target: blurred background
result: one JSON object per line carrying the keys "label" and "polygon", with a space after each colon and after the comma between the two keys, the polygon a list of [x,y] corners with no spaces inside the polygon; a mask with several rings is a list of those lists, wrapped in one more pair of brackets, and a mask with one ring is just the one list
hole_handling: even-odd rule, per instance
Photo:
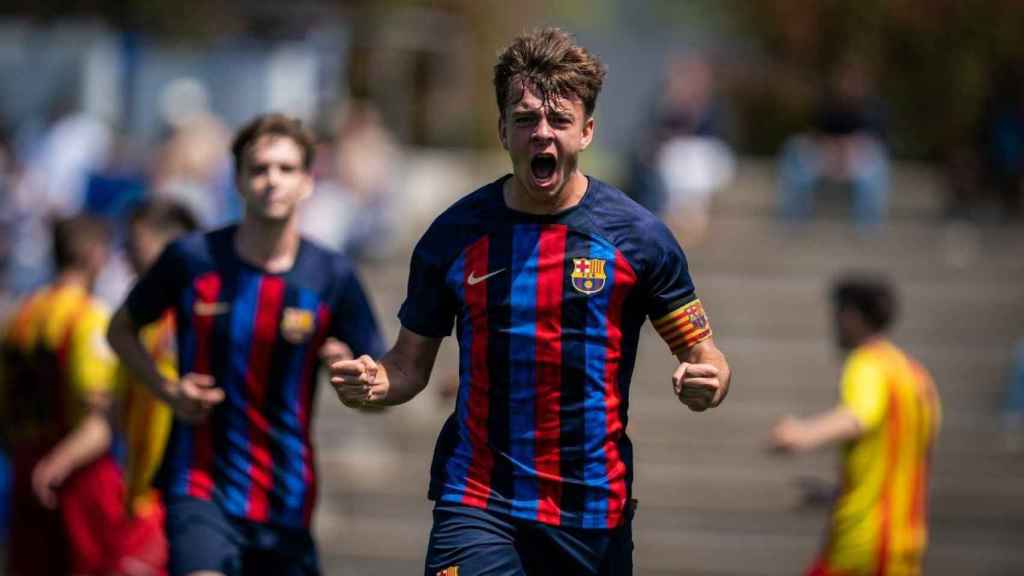
{"label": "blurred background", "polygon": [[[814,558],[829,508],[808,495],[836,482],[837,452],[781,460],[767,451],[769,428],[781,415],[814,413],[835,403],[841,359],[832,343],[828,288],[836,274],[850,270],[882,271],[897,285],[903,303],[894,338],[933,372],[946,409],[933,467],[927,574],[1024,574],[1024,246],[1021,208],[1024,148],[1024,6],[1014,0],[954,1],[532,0],[222,1],[4,0],[0,16],[0,312],[51,276],[48,223],[53,216],[89,211],[119,222],[137,201],[149,195],[176,198],[192,207],[209,228],[239,216],[227,147],[234,129],[258,112],[280,110],[307,120],[318,136],[317,187],[302,220],[307,233],[356,257],[389,339],[396,334],[412,244],[446,205],[510,169],[496,138],[497,116],[490,76],[497,52],[517,34],[540,25],[562,25],[607,64],[610,73],[598,103],[596,143],[583,157],[583,170],[615,184],[667,220],[686,248],[695,282],[736,375],[729,402],[710,414],[693,415],[669,396],[673,360],[652,328],[645,328],[634,378],[630,433],[636,446],[638,513],[635,528],[637,574],[796,575]],[[420,574],[432,509],[425,496],[433,440],[450,410],[457,369],[454,346],[446,342],[430,388],[409,406],[373,413],[349,411],[325,393],[317,422],[322,480],[316,531],[326,574]],[[123,258],[117,258],[101,280],[100,293],[117,305],[132,280]]]}

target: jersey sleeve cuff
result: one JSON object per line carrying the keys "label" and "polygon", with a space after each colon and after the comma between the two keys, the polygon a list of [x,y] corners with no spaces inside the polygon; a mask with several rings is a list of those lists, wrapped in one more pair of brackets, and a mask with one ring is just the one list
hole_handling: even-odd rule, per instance
{"label": "jersey sleeve cuff", "polygon": [[669,347],[673,354],[677,354],[711,337],[712,330],[700,299],[694,299],[659,318],[652,320],[652,324]]}

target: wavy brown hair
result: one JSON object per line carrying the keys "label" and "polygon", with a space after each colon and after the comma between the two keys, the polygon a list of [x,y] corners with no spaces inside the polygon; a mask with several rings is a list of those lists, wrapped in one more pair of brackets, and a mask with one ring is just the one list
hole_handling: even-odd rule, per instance
{"label": "wavy brown hair", "polygon": [[581,99],[587,116],[592,116],[606,73],[606,68],[597,57],[576,43],[574,37],[559,28],[544,28],[517,37],[500,55],[494,69],[494,83],[498,108],[503,118],[509,101],[513,82],[520,82],[536,91],[546,104],[553,98]]}
{"label": "wavy brown hair", "polygon": [[303,152],[303,168],[308,172],[312,165],[315,152],[315,140],[310,130],[298,119],[276,113],[257,116],[239,130],[232,144],[231,149],[233,155],[236,174],[240,174],[245,155],[253,144],[263,136],[274,136],[291,138]]}

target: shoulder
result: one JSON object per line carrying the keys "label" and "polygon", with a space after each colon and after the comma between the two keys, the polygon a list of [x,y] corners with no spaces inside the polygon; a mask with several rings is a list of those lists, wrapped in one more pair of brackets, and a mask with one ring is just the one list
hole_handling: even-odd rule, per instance
{"label": "shoulder", "polygon": [[501,178],[477,189],[458,200],[434,219],[417,244],[417,252],[443,253],[458,250],[469,239],[480,234],[485,225],[499,217],[500,197],[501,184],[505,178]]}
{"label": "shoulder", "polygon": [[301,237],[303,257],[302,265],[314,274],[319,273],[329,272],[331,277],[346,277],[354,273],[355,267],[352,261],[344,254],[337,250],[328,247],[305,235]]}
{"label": "shoulder", "polygon": [[230,228],[223,228],[207,232],[194,232],[180,236],[170,242],[165,250],[164,258],[179,264],[186,264],[198,262],[211,262],[214,254],[222,247],[230,247]]}
{"label": "shoulder", "polygon": [[590,198],[587,199],[586,208],[595,228],[631,261],[643,263],[653,259],[660,259],[666,253],[683,253],[672,231],[654,214],[630,198],[618,188],[591,177]]}

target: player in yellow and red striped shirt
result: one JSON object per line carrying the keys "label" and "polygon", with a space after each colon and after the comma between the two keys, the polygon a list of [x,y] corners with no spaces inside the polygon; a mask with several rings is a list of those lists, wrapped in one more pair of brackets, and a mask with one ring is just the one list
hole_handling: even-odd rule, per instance
{"label": "player in yellow and red striped shirt", "polygon": [[108,446],[110,431],[105,419],[110,400],[116,361],[104,338],[109,316],[105,307],[91,295],[92,286],[109,253],[109,236],[103,223],[83,215],[59,221],[54,225],[54,249],[58,275],[53,283],[33,293],[19,308],[6,328],[2,343],[3,357],[0,378],[0,434],[11,455],[14,480],[8,571],[13,576],[28,574],[106,573],[114,541],[105,529],[120,522],[123,516],[119,470],[107,450],[93,450],[94,445]]}
{"label": "player in yellow and red striped shirt", "polygon": [[878,280],[853,278],[836,283],[834,291],[838,344],[848,353],[842,375],[839,404],[829,411],[809,418],[785,418],[773,429],[774,444],[783,451],[799,452],[838,442],[842,446],[841,490],[832,509],[826,544],[807,576],[919,576],[927,541],[926,512],[929,458],[941,417],[939,398],[928,371],[883,336],[894,314],[894,298],[888,285]]}

